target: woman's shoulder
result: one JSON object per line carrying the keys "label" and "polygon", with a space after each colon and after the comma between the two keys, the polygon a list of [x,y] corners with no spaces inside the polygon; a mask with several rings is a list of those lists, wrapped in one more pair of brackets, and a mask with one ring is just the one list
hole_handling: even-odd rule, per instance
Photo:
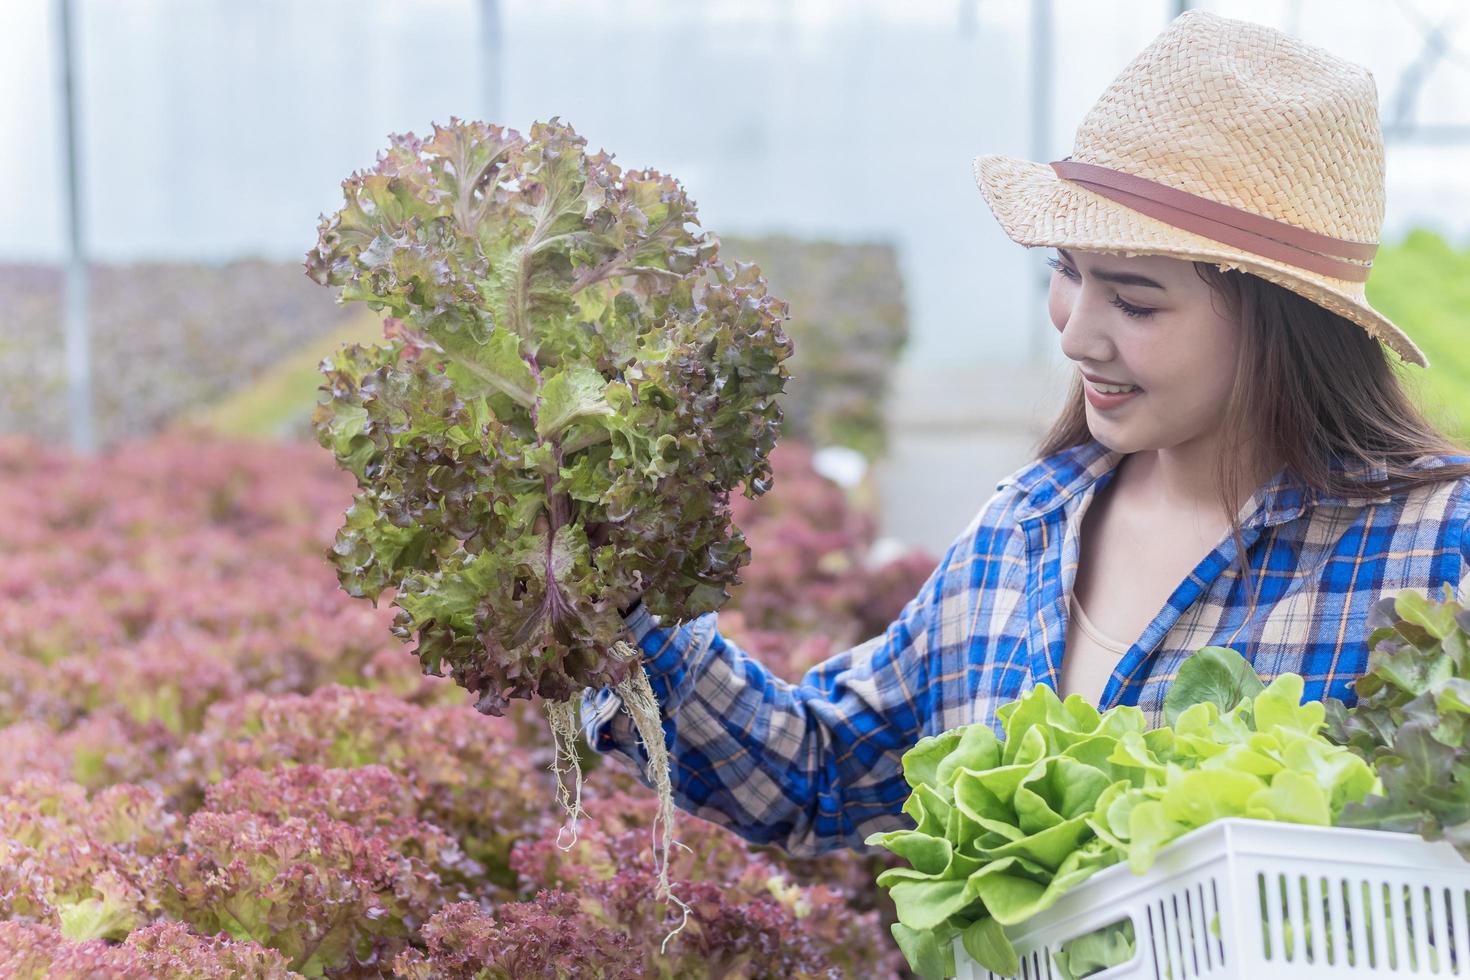
{"label": "woman's shoulder", "polygon": [[[1462,553],[1470,557],[1470,489],[1470,471],[1427,484],[1410,491],[1405,507],[1405,513],[1417,515],[1417,519],[1427,521],[1441,520],[1444,524],[1446,533],[1459,539]],[[1470,465],[1470,454],[1441,454],[1432,458],[1421,458],[1419,468],[1428,470],[1448,467],[1463,470]]]}
{"label": "woman's shoulder", "polygon": [[[1418,457],[1392,474],[1384,464],[1359,461],[1347,462],[1335,458],[1331,463],[1336,475],[1350,490],[1331,492],[1308,488],[1305,494],[1312,505],[1361,508],[1373,505],[1396,505],[1399,510],[1418,509],[1427,504],[1444,505],[1460,502],[1470,504],[1470,454],[1454,453],[1434,453]],[[1434,473],[1444,468],[1454,471],[1441,474]],[[1414,476],[1406,482],[1405,471]]]}
{"label": "woman's shoulder", "polygon": [[[1428,471],[1470,463],[1470,455],[1438,454],[1421,456],[1392,476],[1383,464],[1333,462],[1339,476],[1347,478],[1347,489],[1331,492],[1310,488],[1305,491],[1299,526],[1293,534],[1304,541],[1317,540],[1356,550],[1362,548],[1372,560],[1403,559],[1407,564],[1423,566],[1433,555],[1466,554],[1470,547],[1465,527],[1470,520],[1470,474],[1444,473],[1438,478],[1424,478]],[[1409,484],[1404,481],[1404,469],[1414,473],[1418,481]]]}
{"label": "woman's shoulder", "polygon": [[1456,472],[1444,474],[1443,478],[1430,480],[1401,492],[1405,505],[1424,504],[1439,502],[1464,509],[1470,508],[1470,468],[1470,454],[1452,453],[1440,453],[1423,456],[1414,461],[1411,468],[1416,471],[1431,474],[1439,470],[1451,470]]}
{"label": "woman's shoulder", "polygon": [[1420,457],[1411,464],[1414,469],[1427,470],[1446,467],[1470,465],[1470,452],[1449,452],[1447,453],[1431,453]]}

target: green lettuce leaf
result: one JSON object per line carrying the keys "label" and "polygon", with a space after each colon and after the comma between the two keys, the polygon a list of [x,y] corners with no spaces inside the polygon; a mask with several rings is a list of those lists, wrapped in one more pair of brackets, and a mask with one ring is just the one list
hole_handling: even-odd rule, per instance
{"label": "green lettuce leaf", "polygon": [[1332,821],[1328,794],[1311,775],[1288,770],[1279,773],[1273,778],[1269,787],[1263,787],[1250,798],[1245,815],[1257,819],[1327,826]]}
{"label": "green lettuce leaf", "polygon": [[1137,949],[1135,935],[1131,919],[1125,919],[1066,942],[1053,954],[1053,960],[1064,980],[1078,980],[1129,961],[1135,956]]}
{"label": "green lettuce leaf", "polygon": [[943,927],[931,930],[914,930],[898,922],[891,925],[890,930],[914,973],[923,980],[945,980],[954,976],[956,972],[953,943],[954,931]]}
{"label": "green lettuce leaf", "polygon": [[1222,714],[1234,709],[1239,703],[1260,693],[1265,687],[1248,662],[1237,651],[1222,647],[1204,647],[1185,660],[1165,697],[1164,713],[1167,724],[1174,725],[1182,710],[1205,701],[1215,704]]}
{"label": "green lettuce leaf", "polygon": [[983,918],[976,921],[961,932],[961,939],[964,949],[984,968],[1002,976],[1016,976],[1020,971],[1019,957],[1001,925],[994,918]]}

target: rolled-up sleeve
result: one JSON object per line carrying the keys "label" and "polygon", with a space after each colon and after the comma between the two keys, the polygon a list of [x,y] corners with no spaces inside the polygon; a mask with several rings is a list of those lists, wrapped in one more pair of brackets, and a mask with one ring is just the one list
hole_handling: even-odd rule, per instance
{"label": "rolled-up sleeve", "polygon": [[[933,709],[932,657],[945,573],[961,544],[958,540],[886,631],[813,667],[797,684],[786,682],[718,632],[716,612],[667,629],[641,605],[626,618],[661,709],[675,800],[680,807],[758,843],[778,845],[796,855],[811,855],[842,847],[862,848],[867,834],[907,825],[900,809],[909,792],[902,775],[900,756],[918,740]],[[623,757],[646,783],[646,755],[620,698],[607,688],[587,693],[583,705],[584,735],[594,749]]]}

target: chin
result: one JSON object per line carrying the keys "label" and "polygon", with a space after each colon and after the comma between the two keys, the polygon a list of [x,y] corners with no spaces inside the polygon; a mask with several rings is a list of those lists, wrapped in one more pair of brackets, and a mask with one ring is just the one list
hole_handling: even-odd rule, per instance
{"label": "chin", "polygon": [[1145,445],[1139,440],[1119,432],[1105,424],[1099,426],[1089,416],[1089,430],[1093,438],[1109,450],[1129,454],[1153,447]]}

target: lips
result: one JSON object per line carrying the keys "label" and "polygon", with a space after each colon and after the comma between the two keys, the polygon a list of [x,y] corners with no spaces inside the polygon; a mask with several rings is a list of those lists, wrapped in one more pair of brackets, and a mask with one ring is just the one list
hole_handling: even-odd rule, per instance
{"label": "lips", "polygon": [[1142,388],[1135,388],[1125,393],[1104,393],[1090,382],[1083,386],[1086,399],[1094,408],[1100,411],[1110,411],[1130,402],[1143,394]]}
{"label": "lips", "polygon": [[1131,383],[1112,380],[1086,374],[1085,372],[1081,372],[1084,378],[1096,384],[1102,384],[1111,386],[1126,387],[1134,386]]}

